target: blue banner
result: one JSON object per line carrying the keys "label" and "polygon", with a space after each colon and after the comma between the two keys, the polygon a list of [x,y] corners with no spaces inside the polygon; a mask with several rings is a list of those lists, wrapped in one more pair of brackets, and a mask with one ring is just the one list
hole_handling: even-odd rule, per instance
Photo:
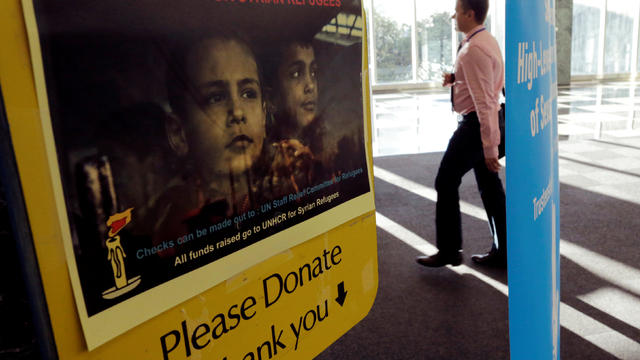
{"label": "blue banner", "polygon": [[507,189],[507,210],[509,301],[511,359],[559,359],[559,205],[556,56],[555,27],[555,4],[553,0],[534,1],[526,0],[506,0],[506,87],[507,111],[506,115]]}

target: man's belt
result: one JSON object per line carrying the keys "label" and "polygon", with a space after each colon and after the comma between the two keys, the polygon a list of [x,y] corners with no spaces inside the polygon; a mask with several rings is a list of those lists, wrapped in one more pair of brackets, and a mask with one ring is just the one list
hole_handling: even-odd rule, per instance
{"label": "man's belt", "polygon": [[473,111],[469,113],[464,115],[463,114],[461,120],[458,122],[461,124],[468,124],[472,125],[473,124],[477,124],[479,127],[479,120],[476,112],[474,111]]}

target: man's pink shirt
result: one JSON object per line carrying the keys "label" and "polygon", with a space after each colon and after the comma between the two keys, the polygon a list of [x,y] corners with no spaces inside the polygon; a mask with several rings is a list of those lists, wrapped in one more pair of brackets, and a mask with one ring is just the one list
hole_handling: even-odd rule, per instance
{"label": "man's pink shirt", "polygon": [[457,113],[465,115],[476,110],[479,121],[482,142],[485,158],[498,158],[498,146],[500,142],[500,132],[498,122],[499,100],[500,92],[504,85],[504,66],[500,49],[496,40],[487,30],[481,31],[469,40],[469,36],[483,27],[479,25],[467,33],[457,57],[455,64],[454,109]]}

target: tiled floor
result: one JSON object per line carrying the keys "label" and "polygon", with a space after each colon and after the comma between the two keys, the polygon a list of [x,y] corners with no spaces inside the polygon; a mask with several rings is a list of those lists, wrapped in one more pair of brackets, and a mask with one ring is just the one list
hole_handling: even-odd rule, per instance
{"label": "tiled floor", "polygon": [[443,151],[446,147],[449,138],[456,127],[456,116],[451,112],[450,97],[449,93],[441,90],[414,92],[403,92],[391,94],[377,94],[373,96],[373,156],[379,156]]}
{"label": "tiled floor", "polygon": [[613,82],[615,83],[596,84],[588,83],[559,88],[558,95],[558,113],[559,133],[562,139],[608,139],[612,140],[640,136],[640,83],[634,82]]}
{"label": "tiled floor", "polygon": [[[444,151],[450,136],[456,126],[456,116],[451,112],[448,91],[440,89],[425,91],[400,92],[391,94],[374,94],[373,99],[373,142],[374,156],[392,155]],[[614,82],[604,84],[584,83],[558,89],[558,129],[561,140],[598,139],[613,141],[640,136],[640,82]]]}
{"label": "tiled floor", "polygon": [[632,137],[618,138],[614,140],[603,140],[593,139],[560,141],[559,167],[561,183],[621,200],[640,203],[640,136]]}

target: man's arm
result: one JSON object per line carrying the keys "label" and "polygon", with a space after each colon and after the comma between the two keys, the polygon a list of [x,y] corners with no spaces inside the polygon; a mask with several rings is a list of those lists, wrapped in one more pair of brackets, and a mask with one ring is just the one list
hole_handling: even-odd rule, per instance
{"label": "man's arm", "polygon": [[485,160],[488,169],[495,172],[499,171],[501,167],[498,161],[498,146],[500,142],[500,132],[498,122],[498,112],[496,102],[491,93],[493,91],[494,65],[490,57],[480,49],[474,46],[470,46],[466,55],[460,62],[462,66],[460,67],[464,74],[480,124],[480,130]]}

